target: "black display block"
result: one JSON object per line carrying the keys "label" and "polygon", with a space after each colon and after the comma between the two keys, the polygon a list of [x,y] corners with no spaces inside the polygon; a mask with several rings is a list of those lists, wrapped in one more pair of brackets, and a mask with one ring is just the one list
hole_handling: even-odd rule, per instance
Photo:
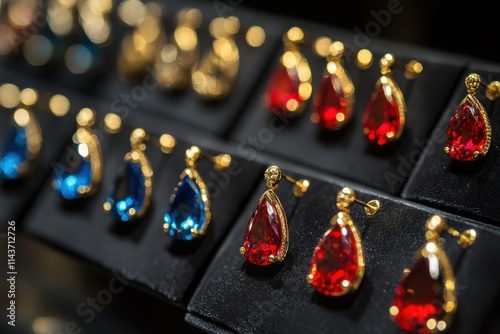
{"label": "black display block", "polygon": [[469,73],[478,73],[488,83],[494,80],[500,80],[500,68],[496,66],[489,66],[485,64],[471,64],[467,69],[458,83],[455,92],[449,102],[442,117],[433,133],[423,154],[403,192],[403,197],[420,202],[491,224],[500,225],[500,208],[498,204],[497,190],[500,185],[498,176],[500,172],[500,102],[487,100],[483,86],[479,89],[476,95],[484,107],[489,117],[492,129],[492,138],[489,152],[484,158],[471,162],[456,161],[444,152],[446,133],[450,119],[467,93],[463,80]]}
{"label": "black display block", "polygon": [[[213,40],[208,30],[210,19],[235,15],[242,25],[236,39],[240,55],[239,75],[231,95],[220,101],[204,101],[189,87],[179,92],[164,92],[153,82],[150,71],[136,82],[124,82],[117,73],[117,58],[123,36],[130,30],[113,15],[113,39],[101,55],[106,58],[99,71],[80,75],[70,73],[61,58],[42,68],[29,65],[20,53],[11,57],[0,57],[2,81],[39,89],[42,98],[35,110],[45,138],[39,168],[25,181],[9,185],[0,182],[0,221],[16,220],[25,233],[110,275],[121,274],[134,288],[119,301],[121,313],[101,312],[104,323],[107,317],[130,324],[130,328],[143,328],[149,309],[155,324],[164,318],[165,330],[191,327],[193,332],[226,333],[401,333],[388,314],[395,288],[404,268],[411,264],[415,252],[424,244],[425,221],[433,214],[443,215],[456,230],[475,228],[479,236],[470,250],[461,250],[452,236],[443,235],[444,246],[456,273],[458,309],[448,334],[500,333],[500,322],[495,312],[500,305],[499,267],[494,265],[500,252],[500,214],[498,200],[500,153],[500,103],[486,100],[483,87],[477,92],[489,115],[494,134],[489,154],[476,163],[457,163],[444,153],[444,134],[451,115],[465,95],[464,78],[473,71],[482,75],[485,81],[500,80],[500,66],[461,56],[385,40],[377,36],[361,39],[355,29],[344,30],[328,25],[250,10],[237,1],[166,0],[163,22],[168,37],[175,30],[174,17],[181,8],[193,6],[203,11],[203,22],[198,31],[202,56],[206,54]],[[293,25],[304,29],[305,41],[300,47],[311,66],[313,94],[317,91],[327,62],[313,53],[313,41],[321,35],[343,42],[349,52],[344,64],[356,88],[356,100],[352,121],[340,131],[326,132],[311,122],[312,97],[302,115],[292,119],[277,118],[264,108],[263,101],[268,82],[283,52],[282,35]],[[366,273],[358,292],[344,298],[326,298],[305,282],[313,251],[336,211],[336,193],[344,186],[352,187],[360,200],[380,199],[381,207],[377,214],[367,218],[361,205],[352,207],[352,216],[362,236],[366,260]],[[292,185],[283,180],[277,192],[289,219],[290,249],[284,263],[262,268],[252,265],[239,253],[247,223],[266,187],[262,173],[271,164],[280,166],[285,174],[312,181],[308,192],[299,200],[292,195]],[[178,140],[174,152],[168,156],[152,145],[145,150],[154,171],[152,206],[146,216],[133,224],[117,223],[104,213],[103,205],[130,146],[129,133],[138,126],[155,136],[170,132]],[[212,219],[206,235],[192,242],[176,242],[163,232],[163,215],[185,165],[185,150],[196,144],[207,154],[230,153],[234,162],[228,171],[216,172],[209,161],[200,161],[198,169],[210,189]],[[95,109],[99,117],[94,127],[100,139],[103,155],[103,179],[96,194],[85,200],[67,203],[50,187],[54,161],[63,158],[75,129],[75,115],[83,106]],[[369,145],[364,137],[361,120],[380,73],[378,61],[386,53],[393,53],[399,65],[394,71],[394,78],[402,90],[407,104],[406,125],[401,140],[382,148]],[[61,119],[44,110],[48,97],[59,92],[71,99],[71,112]],[[115,112],[123,118],[123,131],[114,135],[104,133],[102,118],[108,112]],[[266,30],[266,42],[256,49],[245,43],[246,30],[256,24]],[[352,57],[359,48],[369,48],[375,57],[369,70],[359,70]],[[407,81],[400,66],[412,59],[422,62],[424,72],[415,80]],[[147,294],[158,302],[140,311],[137,320],[131,315]],[[0,135],[7,130],[13,110],[0,113]],[[41,254],[35,262],[51,261]],[[185,322],[179,325],[179,320],[186,311]],[[33,318],[23,325],[31,328]]]}
{"label": "black display block", "polygon": [[[310,117],[313,110],[312,97],[302,114],[291,120],[273,115],[265,109],[263,102],[267,84],[274,67],[268,70],[259,89],[249,105],[246,112],[231,132],[230,138],[238,144],[240,149],[245,155],[250,157],[261,151],[268,152],[300,164],[304,164],[313,168],[364,184],[391,194],[399,194],[426,144],[428,138],[445,107],[456,83],[465,68],[466,61],[462,58],[424,50],[418,50],[385,42],[374,41],[368,46],[374,56],[373,65],[367,70],[361,70],[355,65],[354,56],[357,49],[354,35],[344,31],[315,26],[305,23],[301,25],[308,33],[311,40],[322,35],[344,42],[350,56],[344,60],[345,67],[352,79],[355,89],[355,105],[352,118],[349,124],[337,131],[326,131],[321,129],[319,125],[311,122]],[[397,61],[404,66],[410,59],[419,60],[423,66],[423,71],[417,79],[410,81],[404,78],[403,69],[395,68],[393,72],[394,78],[403,92],[407,104],[406,125],[399,141],[381,147],[369,144],[363,134],[362,118],[377,80],[380,76],[379,59],[386,53],[393,53]],[[313,93],[317,91],[327,62],[313,53],[311,45],[301,47],[311,67],[313,79]],[[282,50],[273,55],[272,64],[276,66]]]}
{"label": "black display block", "polygon": [[[500,231],[480,223],[409,202],[336,179],[320,175],[314,171],[299,170],[283,165],[285,173],[289,172],[293,177],[309,178],[311,183],[308,193],[300,199],[293,198],[290,187],[280,187],[278,193],[289,219],[290,237],[289,252],[281,265],[262,267],[251,265],[239,252],[248,220],[258,202],[258,198],[265,189],[263,184],[256,191],[218,252],[188,305],[187,321],[197,327],[211,333],[329,333],[333,331],[344,333],[401,333],[391,319],[388,311],[394,296],[394,292],[403,269],[411,263],[415,253],[424,243],[425,222],[431,215],[438,214],[446,218],[449,225],[459,230],[474,228],[477,232],[477,242],[467,250],[461,250],[454,239],[446,235],[444,247],[454,268],[457,287],[458,308],[452,324],[447,333],[482,333],[487,328],[491,333],[500,330],[491,313],[498,301],[500,290],[496,277],[499,273],[497,268],[492,265],[500,248],[498,244]],[[325,297],[305,282],[314,248],[328,227],[331,217],[337,212],[335,204],[336,195],[343,186],[351,186],[360,200],[378,199],[381,204],[379,212],[368,219],[361,206],[352,206],[351,215],[361,234],[365,252],[366,271],[360,287],[355,294],[344,297]]]}
{"label": "black display block", "polygon": [[[129,138],[132,127],[126,124],[120,133],[115,135],[102,135],[101,144],[104,160],[104,169],[102,183],[97,193],[88,199],[76,202],[67,202],[51,188],[50,180],[46,181],[26,220],[26,230],[30,233],[102,267],[120,273],[128,280],[172,302],[181,304],[187,302],[189,295],[229,228],[236,219],[254,185],[262,176],[264,169],[259,163],[248,161],[235,154],[235,151],[226,145],[198,137],[196,141],[187,142],[174,131],[182,132],[180,128],[170,132],[177,137],[177,145],[173,153],[167,156],[155,147],[148,147],[146,153],[151,162],[154,173],[152,203],[149,213],[139,221],[132,224],[114,222],[111,217],[105,214],[102,207],[111,188],[116,174],[123,162],[123,156],[130,150]],[[229,153],[232,157],[232,164],[226,171],[216,172],[209,161],[200,161],[198,170],[207,185],[211,197],[212,209],[212,218],[207,234],[199,239],[189,242],[177,242],[163,233],[163,217],[171,195],[178,183],[180,174],[185,167],[185,151],[192,145],[198,145],[204,153],[210,154]],[[132,117],[127,120],[136,126],[142,125],[148,132],[150,128],[161,127],[164,131],[170,127],[145,117]],[[150,130],[150,134],[157,135],[164,133]]]}

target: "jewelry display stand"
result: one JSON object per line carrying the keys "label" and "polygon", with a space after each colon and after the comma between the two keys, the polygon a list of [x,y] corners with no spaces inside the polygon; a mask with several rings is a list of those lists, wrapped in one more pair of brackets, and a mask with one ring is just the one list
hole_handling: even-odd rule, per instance
{"label": "jewelry display stand", "polygon": [[[455,163],[444,151],[446,131],[450,117],[466,94],[464,78],[474,71],[490,81],[500,79],[500,66],[467,57],[375,38],[366,46],[373,54],[373,65],[367,70],[358,69],[354,60],[343,63],[355,86],[356,101],[351,122],[338,131],[327,132],[311,121],[312,96],[302,114],[290,120],[266,111],[263,101],[268,81],[283,52],[282,35],[293,25],[305,31],[306,44],[300,46],[311,67],[313,96],[320,84],[327,61],[314,54],[312,44],[316,37],[327,36],[353,48],[355,32],[238,7],[224,14],[238,16],[242,27],[235,40],[241,57],[237,81],[228,97],[219,101],[204,101],[189,85],[180,92],[168,92],[152,86],[152,77],[129,84],[120,79],[116,66],[121,39],[130,29],[113,16],[113,58],[103,73],[74,75],[64,65],[33,69],[20,54],[0,60],[1,83],[13,83],[22,88],[33,87],[41,93],[36,113],[44,135],[41,161],[32,175],[14,185],[0,184],[0,219],[6,221],[15,219],[19,227],[29,235],[111,275],[121,275],[133,288],[119,304],[140,308],[136,301],[145,295],[159,298],[151,318],[165,317],[165,329],[190,326],[194,332],[223,333],[401,333],[388,312],[401,274],[412,262],[415,253],[425,242],[425,221],[435,213],[444,217],[450,226],[460,231],[474,227],[478,240],[466,251],[459,248],[455,239],[443,234],[444,247],[455,273],[458,307],[447,334],[472,333],[492,334],[500,332],[500,323],[493,310],[498,309],[500,292],[500,269],[494,265],[500,252],[500,211],[496,194],[500,179],[500,105],[478,94],[490,118],[493,136],[489,154],[475,163]],[[306,280],[315,246],[328,228],[330,219],[337,213],[336,194],[345,186],[353,188],[359,201],[380,200],[380,208],[376,215],[367,218],[361,206],[353,207],[350,213],[361,235],[367,268],[358,291],[342,297],[321,296]],[[51,188],[53,164],[62,159],[76,129],[75,115],[83,107],[93,108],[100,119],[108,112],[115,112],[124,120],[120,134],[98,133],[103,155],[103,177],[97,193],[86,199],[68,202]],[[283,182],[276,192],[289,219],[290,249],[282,264],[259,267],[248,262],[240,252],[248,222],[265,188],[264,170],[275,164],[294,179],[309,179],[310,187],[302,198],[293,197],[290,184]],[[126,153],[130,151],[129,133],[138,126],[155,136],[167,133],[175,137],[178,143],[170,156],[149,148],[145,150],[153,169],[153,193],[150,211],[136,223],[117,223],[102,209]],[[163,232],[164,212],[185,165],[185,151],[194,144],[209,154],[229,153],[233,159],[230,169],[216,172],[211,164],[199,164],[199,172],[209,187],[212,219],[206,235],[192,241],[176,241]],[[362,117],[380,74],[379,58],[391,52],[401,64],[415,58],[424,68],[416,80],[407,80],[400,69],[392,73],[407,102],[406,124],[401,139],[383,147],[370,146],[363,134]],[[174,14],[186,5],[201,9],[204,21],[198,30],[202,57],[213,42],[207,24],[218,15],[215,2],[165,0],[166,13],[163,21],[168,35],[174,30]],[[42,97],[63,93],[71,102],[70,112],[60,119],[43,110]],[[245,43],[245,30],[259,24],[266,32],[265,44],[254,48]],[[0,135],[7,131],[11,111],[0,114]],[[127,316],[122,321],[139,321]]]}
{"label": "jewelry display stand", "polygon": [[435,142],[430,140],[426,152],[419,161],[403,191],[402,196],[407,199],[416,201],[447,210],[497,226],[500,224],[500,208],[497,204],[498,200],[495,195],[500,181],[497,176],[499,172],[500,153],[497,149],[500,142],[500,131],[494,129],[495,125],[500,124],[500,103],[488,100],[483,92],[477,96],[485,108],[492,125],[492,148],[485,159],[481,159],[468,163],[454,160],[443,152],[445,144],[444,140],[447,128],[451,117],[466,94],[466,90],[463,81],[468,73],[477,73],[486,77],[500,77],[500,67],[492,65],[473,63],[467,69],[450,101],[430,138],[441,139]]}

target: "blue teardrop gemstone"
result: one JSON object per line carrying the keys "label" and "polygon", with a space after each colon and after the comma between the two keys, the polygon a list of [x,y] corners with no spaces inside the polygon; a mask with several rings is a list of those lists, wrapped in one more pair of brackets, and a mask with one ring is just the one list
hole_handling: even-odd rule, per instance
{"label": "blue teardrop gemstone", "polygon": [[17,179],[20,175],[20,168],[27,160],[27,152],[28,154],[27,145],[26,132],[24,128],[16,125],[13,125],[8,132],[0,154],[0,177],[10,180]]}
{"label": "blue teardrop gemstone", "polygon": [[88,145],[81,143],[73,145],[73,149],[69,150],[66,155],[65,161],[66,163],[56,165],[53,180],[53,188],[61,194],[66,199],[70,200],[82,197],[78,190],[82,188],[89,187],[91,186],[92,179],[91,166],[90,161],[83,157],[82,154],[88,155]]}
{"label": "blue teardrop gemstone", "polygon": [[193,239],[191,231],[194,230],[200,232],[205,223],[205,206],[202,200],[201,192],[198,184],[187,175],[178,183],[177,191],[170,200],[170,206],[166,211],[164,217],[165,223],[169,225],[168,232],[169,235],[178,239],[185,240],[189,240]]}
{"label": "blue teardrop gemstone", "polygon": [[114,187],[108,196],[107,201],[111,206],[109,213],[113,218],[125,222],[132,220],[132,216],[129,212],[132,208],[134,212],[138,212],[144,206],[145,193],[144,176],[142,172],[140,164],[129,161],[124,165],[121,168],[115,180]]}

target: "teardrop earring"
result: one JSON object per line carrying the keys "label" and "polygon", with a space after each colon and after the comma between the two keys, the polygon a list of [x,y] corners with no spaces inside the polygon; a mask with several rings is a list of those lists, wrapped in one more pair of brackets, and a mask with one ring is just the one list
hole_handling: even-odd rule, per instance
{"label": "teardrop earring", "polygon": [[[106,201],[103,205],[104,211],[118,221],[127,222],[136,220],[142,218],[147,212],[150,206],[153,188],[153,171],[150,162],[145,153],[146,147],[146,142],[152,142],[151,138],[142,128],[138,128],[132,131],[130,138],[131,151],[126,154],[124,158],[125,163],[120,170],[115,180],[114,187],[110,192]],[[176,145],[175,139],[170,135],[164,134],[156,142],[160,147],[163,153],[170,154]]]}
{"label": "teardrop earring", "polygon": [[184,88],[191,81],[191,69],[198,60],[199,56],[199,47],[198,36],[196,30],[200,25],[202,20],[202,14],[197,8],[186,8],[181,10],[176,14],[177,26],[173,34],[169,39],[171,42],[163,46],[156,59],[154,71],[155,79],[161,88],[178,90]]}
{"label": "teardrop earring", "polygon": [[164,232],[177,239],[184,240],[191,240],[206,234],[211,218],[211,203],[208,189],[203,179],[198,172],[196,168],[200,158],[204,158],[213,162],[216,170],[221,171],[229,167],[231,163],[231,156],[227,154],[220,154],[216,156],[210,156],[202,153],[199,147],[193,146],[186,151],[186,167],[180,175],[180,180],[170,199],[168,208],[165,211],[163,228]]}
{"label": "teardrop earring", "polygon": [[469,248],[476,240],[476,231],[472,229],[467,230],[461,233],[447,225],[446,220],[442,217],[434,215],[426,222],[426,241],[423,247],[416,253],[415,258],[411,266],[405,269],[396,290],[396,295],[390,310],[390,314],[399,327],[407,333],[441,333],[450,327],[452,319],[457,307],[456,284],[453,268],[440,240],[442,232],[447,232],[458,239],[458,245],[463,249]]}
{"label": "teardrop earring", "polygon": [[265,105],[268,111],[288,117],[294,117],[302,113],[305,108],[307,102],[310,98],[312,93],[312,87],[311,83],[312,79],[311,71],[306,57],[300,51],[299,46],[304,40],[304,33],[302,29],[297,27],[291,27],[283,37],[283,42],[284,52],[280,59],[278,66],[274,71],[268,83],[265,95]]}
{"label": "teardrop earring", "polygon": [[360,285],[364,276],[365,266],[365,259],[361,236],[350,215],[350,207],[355,203],[364,205],[366,214],[371,216],[378,212],[380,205],[379,200],[371,200],[367,203],[362,202],[355,197],[354,191],[350,188],[346,187],[341,190],[337,196],[337,207],[340,211],[330,220],[330,229],[326,231],[322,238],[316,246],[312,257],[310,271],[307,277],[307,282],[313,286],[318,292],[328,296],[341,296],[356,291]]}
{"label": "teardrop earring", "polygon": [[121,47],[117,62],[117,71],[123,81],[132,82],[143,77],[147,72],[148,67],[154,67],[155,60],[161,49],[165,45],[167,38],[162,23],[162,9],[158,3],[152,2],[144,3],[138,0],[124,1],[118,6],[118,14],[122,22],[132,27],[134,29],[122,38]]}
{"label": "teardrop earring", "polygon": [[[314,108],[311,117],[311,122],[319,124],[324,130],[338,130],[345,126],[351,119],[355,103],[355,87],[343,64],[343,60],[346,52],[344,44],[338,41],[332,42],[330,38],[326,37],[321,37],[316,40],[314,49],[316,54],[327,59],[327,63],[322,80],[318,90],[313,97],[313,102]],[[370,51],[366,49],[362,49],[357,52],[356,61],[359,68],[365,70],[371,66],[372,62],[372,55]]]}
{"label": "teardrop earring", "polygon": [[[102,177],[102,153],[98,137],[92,128],[96,120],[96,114],[92,109],[84,108],[79,111],[76,117],[78,127],[72,138],[73,143],[72,148],[67,151],[63,162],[57,163],[54,168],[54,172],[52,184],[53,189],[59,193],[64,199],[69,200],[84,198],[91,196],[96,192]],[[108,133],[118,133],[121,129],[121,118],[115,114],[109,113],[104,120],[105,128]]]}
{"label": "teardrop earring", "polygon": [[2,91],[2,95],[11,94],[11,98],[18,96],[17,100],[19,104],[12,117],[12,126],[6,135],[4,144],[0,152],[0,178],[7,180],[16,180],[27,177],[34,169],[38,159],[42,146],[43,139],[41,129],[38,121],[35,115],[31,110],[38,100],[38,95],[37,91],[31,88],[27,88],[19,92],[17,86],[10,84],[5,84],[0,87]]}
{"label": "teardrop earring", "polygon": [[263,266],[269,265],[273,263],[280,263],[285,259],[289,246],[289,237],[287,217],[283,207],[278,197],[275,192],[278,189],[280,180],[284,177],[288,181],[294,184],[293,193],[295,197],[301,197],[307,192],[309,185],[309,181],[305,179],[296,180],[282,173],[278,166],[270,166],[265,170],[264,177],[268,188],[261,196],[257,207],[249,221],[245,233],[243,245],[240,249],[240,253],[245,256],[248,261],[256,265]]}
{"label": "teardrop earring", "polygon": [[492,130],[486,110],[475,95],[477,90],[482,85],[486,86],[486,97],[492,101],[500,96],[500,81],[494,81],[488,84],[484,83],[479,75],[475,73],[470,73],[465,80],[465,85],[467,90],[467,94],[451,118],[448,127],[446,140],[445,153],[449,154],[453,159],[461,161],[472,161],[484,156],[488,153],[491,143]]}
{"label": "teardrop earring", "polygon": [[214,39],[211,48],[193,68],[191,78],[193,90],[201,97],[208,100],[219,100],[225,98],[233,89],[239,70],[240,57],[238,48],[233,37],[239,32],[240,24],[238,17],[231,16],[227,18],[216,18],[211,21],[209,25],[210,34]]}
{"label": "teardrop earring", "polygon": [[[405,100],[401,90],[391,75],[392,69],[395,65],[399,65],[392,54],[386,54],[380,59],[380,63],[381,76],[375,84],[375,88],[365,112],[363,116],[363,131],[369,143],[373,143],[381,146],[397,140],[401,137],[405,125],[406,113],[407,109]],[[412,60],[405,67],[405,76],[409,79],[415,79],[422,72],[423,68],[419,62]]]}

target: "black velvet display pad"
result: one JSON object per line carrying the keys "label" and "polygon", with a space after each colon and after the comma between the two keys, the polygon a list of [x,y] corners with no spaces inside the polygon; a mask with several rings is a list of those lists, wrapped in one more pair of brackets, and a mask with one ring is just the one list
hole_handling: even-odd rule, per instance
{"label": "black velvet display pad", "polygon": [[458,83],[454,94],[450,101],[429,142],[424,155],[417,165],[403,192],[403,196],[408,199],[413,200],[451,211],[463,216],[467,216],[489,224],[500,225],[500,208],[496,194],[500,186],[500,103],[496,101],[491,101],[486,98],[484,87],[480,88],[476,95],[486,110],[492,127],[492,139],[489,152],[484,158],[471,162],[456,161],[444,152],[446,133],[450,119],[466,94],[466,89],[463,81],[467,75],[474,72],[480,74],[487,83],[500,79],[500,67],[481,64],[471,64]]}
{"label": "black velvet display pad", "polygon": [[[262,178],[263,169],[260,164],[242,159],[228,146],[200,137],[190,143],[179,137],[183,127],[161,123],[147,117],[131,117],[118,135],[103,135],[101,144],[104,160],[104,167],[102,183],[97,193],[88,199],[71,203],[65,201],[50,187],[50,180],[46,181],[26,220],[26,228],[28,232],[106,269],[121,273],[125,278],[150,292],[177,304],[187,302],[189,295],[229,228],[234,222],[256,182]],[[147,148],[146,152],[154,171],[152,203],[148,214],[134,224],[113,222],[112,218],[104,213],[102,206],[114,182],[115,175],[123,162],[123,156],[130,150],[129,137],[132,128],[129,124],[142,126],[153,134],[158,135],[163,132],[152,130],[171,129],[177,140],[177,146],[171,155],[165,155],[153,146]],[[232,164],[226,171],[216,172],[210,161],[200,161],[198,170],[207,185],[211,198],[212,219],[206,235],[192,242],[177,242],[163,233],[163,217],[171,195],[178,183],[180,174],[185,169],[185,150],[196,143],[205,154],[230,153],[233,159]]]}
{"label": "black velvet display pad", "polygon": [[[17,85],[21,89],[32,87],[39,90],[39,102],[38,104],[31,108],[40,125],[43,142],[39,158],[31,174],[25,178],[13,181],[0,180],[0,221],[4,221],[13,220],[20,221],[43,182],[52,170],[52,163],[60,153],[64,146],[64,140],[70,137],[74,126],[74,117],[71,113],[63,117],[57,117],[51,114],[48,110],[49,88],[45,86],[45,90],[40,90],[43,86],[38,82],[34,81],[18,75],[14,75],[9,71],[2,69],[0,71],[0,77],[9,79],[1,83],[11,83]],[[2,108],[0,115],[0,148],[3,147],[5,136],[12,125],[12,116],[15,110],[6,110]]]}
{"label": "black velvet display pad", "polygon": [[[264,151],[280,156],[297,163],[302,164],[394,194],[399,194],[426,143],[426,140],[446,105],[456,83],[465,66],[464,59],[431,51],[417,50],[376,40],[368,46],[374,55],[374,62],[370,69],[363,71],[356,66],[353,58],[344,59],[345,68],[350,75],[355,87],[355,105],[351,121],[342,129],[335,131],[323,131],[319,125],[311,122],[310,117],[313,110],[312,97],[302,114],[291,120],[275,116],[265,109],[263,102],[268,80],[274,68],[270,68],[266,73],[265,78],[244,115],[233,129],[230,138],[237,143],[245,155],[252,156],[257,152]],[[402,69],[395,68],[392,75],[403,92],[407,104],[406,125],[399,141],[382,147],[369,144],[363,135],[362,117],[380,74],[378,62],[382,55],[389,52],[394,54],[397,61],[406,64],[411,58],[420,61],[423,66],[423,71],[417,79],[412,81],[405,79]],[[353,35],[349,33],[305,23],[301,25],[310,35],[310,39],[323,35],[342,41],[347,47],[352,49]],[[313,80],[313,95],[318,90],[327,61],[313,54],[311,45],[306,45],[301,48],[311,67]],[[274,55],[272,63],[275,67],[283,50]],[[353,51],[347,51],[353,56]]]}
{"label": "black velvet display pad", "polygon": [[[264,184],[255,192],[236,224],[219,250],[188,305],[189,314],[185,319],[195,326],[211,333],[366,333],[401,333],[388,314],[394,296],[394,291],[404,268],[411,264],[414,254],[424,243],[425,222],[432,214],[440,214],[446,218],[449,225],[461,231],[470,228],[477,229],[477,242],[467,250],[461,250],[454,239],[447,235],[443,236],[446,241],[444,248],[454,268],[457,287],[458,308],[452,324],[447,333],[480,333],[491,317],[490,311],[498,302],[500,287],[497,278],[500,269],[493,265],[500,250],[498,243],[500,232],[497,228],[405,201],[334,179],[321,176],[315,172],[297,171],[289,173],[294,177],[309,178],[311,183],[308,193],[300,199],[293,198],[290,187],[284,185],[277,191],[289,219],[290,239],[289,252],[281,265],[262,267],[252,265],[239,252],[248,220],[258,202],[259,197],[265,189]],[[352,207],[351,215],[360,232],[365,253],[366,271],[360,287],[356,293],[342,297],[326,297],[316,292],[306,281],[313,250],[324,233],[329,227],[329,221],[337,211],[335,203],[337,193],[345,185],[353,187],[359,200],[366,201],[377,198],[381,204],[379,212],[370,218],[365,215],[363,207],[356,205]],[[497,333],[500,329],[498,323],[489,331]]]}

